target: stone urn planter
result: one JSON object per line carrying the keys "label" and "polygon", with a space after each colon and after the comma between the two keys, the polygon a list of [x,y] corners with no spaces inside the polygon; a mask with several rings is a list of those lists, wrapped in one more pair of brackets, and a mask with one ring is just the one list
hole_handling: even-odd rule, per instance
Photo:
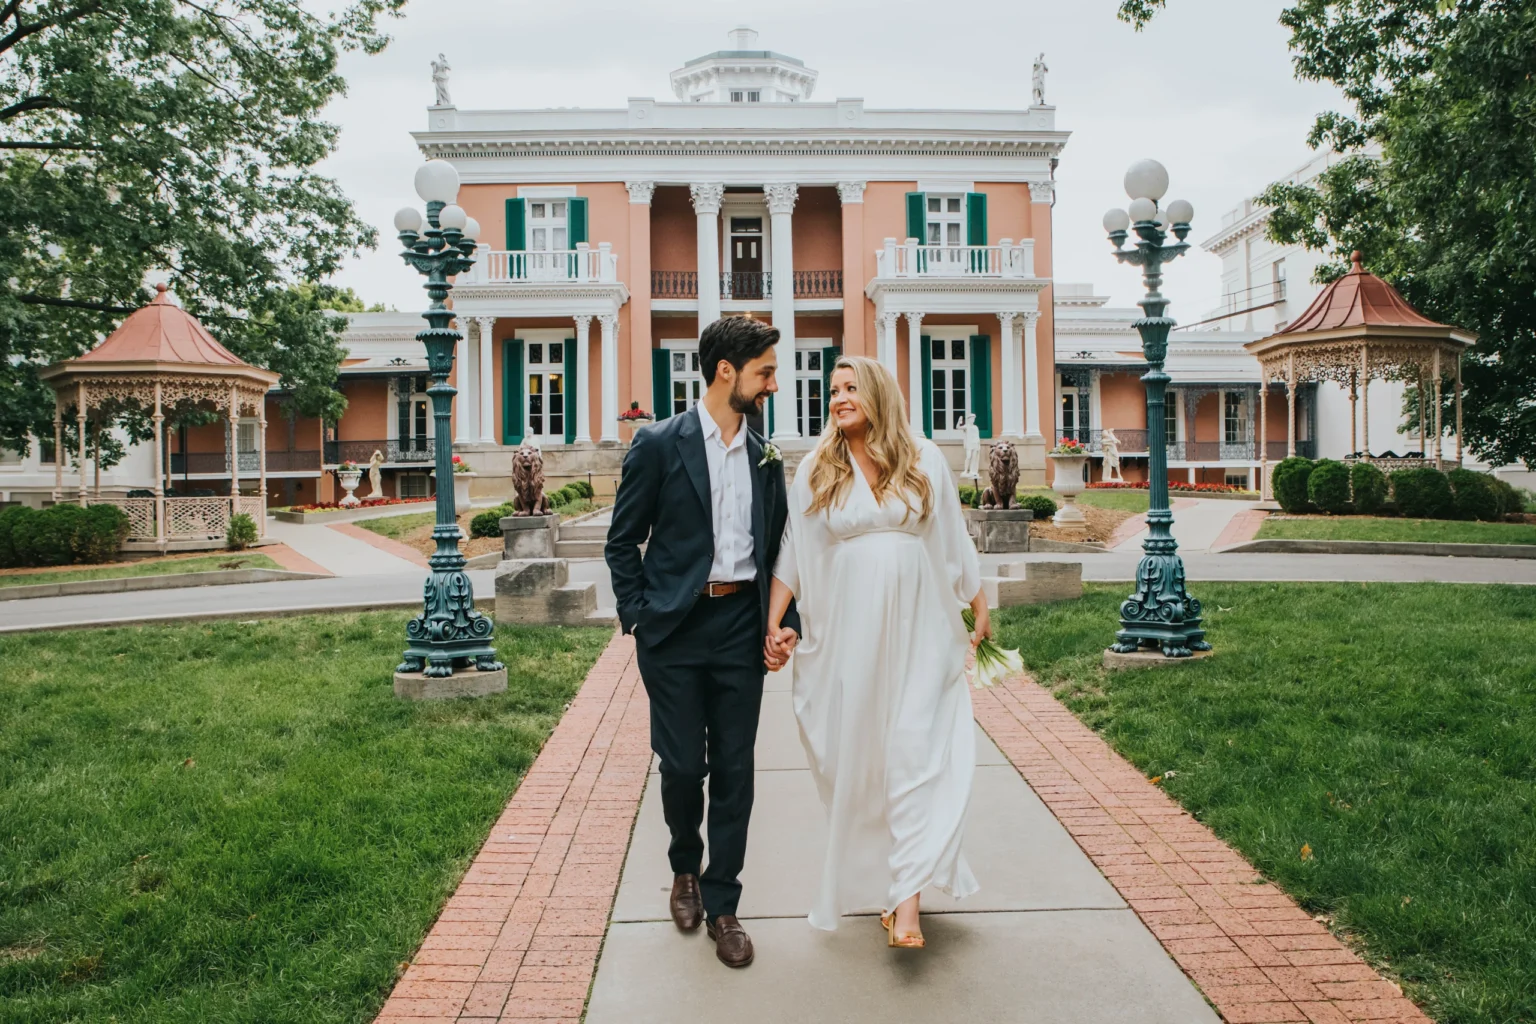
{"label": "stone urn planter", "polygon": [[1062,499],[1062,505],[1053,518],[1054,525],[1065,532],[1082,536],[1087,534],[1086,520],[1080,508],[1073,504],[1073,499],[1085,489],[1084,468],[1088,458],[1087,453],[1075,454],[1050,453],[1049,457],[1054,461],[1054,472],[1052,488]]}
{"label": "stone urn planter", "polygon": [[360,468],[342,469],[337,471],[337,478],[345,493],[339,503],[343,507],[358,507],[361,503],[354,493],[361,480],[362,472]]}
{"label": "stone urn planter", "polygon": [[[457,472],[452,474],[455,514],[460,516],[471,509],[470,490],[470,481],[478,475],[473,472]],[[435,479],[435,469],[430,475]]]}

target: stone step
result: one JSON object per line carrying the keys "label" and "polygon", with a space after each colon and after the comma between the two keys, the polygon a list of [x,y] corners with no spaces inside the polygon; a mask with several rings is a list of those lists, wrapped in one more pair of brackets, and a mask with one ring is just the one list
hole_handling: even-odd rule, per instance
{"label": "stone step", "polygon": [[555,554],[556,558],[579,559],[602,558],[604,554],[604,540],[558,540],[555,545]]}
{"label": "stone step", "polygon": [[585,541],[592,540],[601,541],[606,539],[608,529],[607,524],[601,524],[591,525],[582,523],[567,525],[561,525],[558,530],[559,540],[578,541]]}

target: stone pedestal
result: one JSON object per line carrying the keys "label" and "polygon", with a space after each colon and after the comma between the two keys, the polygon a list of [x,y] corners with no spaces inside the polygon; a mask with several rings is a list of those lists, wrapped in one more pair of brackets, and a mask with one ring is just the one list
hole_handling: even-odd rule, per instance
{"label": "stone pedestal", "polygon": [[1025,552],[1029,550],[1029,529],[1034,517],[1032,510],[1024,509],[990,510],[979,509],[965,509],[968,530],[979,553],[1010,553]]}
{"label": "stone pedestal", "polygon": [[1159,648],[1137,650],[1132,653],[1120,653],[1107,649],[1103,652],[1103,664],[1106,669],[1140,668],[1179,665],[1186,665],[1212,656],[1213,651],[1195,651],[1190,657],[1174,658],[1166,657]]}
{"label": "stone pedestal", "polygon": [[998,607],[1033,604],[1080,599],[1083,593],[1081,562],[1022,562],[999,567],[998,594]]}
{"label": "stone pedestal", "polygon": [[482,671],[472,666],[456,670],[452,677],[428,677],[421,673],[394,673],[394,692],[397,697],[408,700],[431,700],[488,695],[507,691],[507,670],[503,668],[492,671]]}
{"label": "stone pedestal", "polygon": [[512,516],[501,518],[500,524],[504,540],[503,557],[508,560],[551,559],[555,558],[555,547],[559,517],[552,514],[540,516]]}
{"label": "stone pedestal", "polygon": [[574,584],[569,583],[569,563],[565,558],[505,560],[497,568],[495,579],[495,615],[497,623],[512,623],[567,625],[614,625],[613,616],[598,614],[596,584],[591,582]]}

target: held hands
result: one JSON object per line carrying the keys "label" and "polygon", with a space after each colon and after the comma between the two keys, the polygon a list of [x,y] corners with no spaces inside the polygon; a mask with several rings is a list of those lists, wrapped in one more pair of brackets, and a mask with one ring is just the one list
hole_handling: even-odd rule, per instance
{"label": "held hands", "polygon": [[775,672],[784,667],[798,642],[799,637],[795,629],[779,626],[770,626],[765,639],[764,658],[767,670]]}

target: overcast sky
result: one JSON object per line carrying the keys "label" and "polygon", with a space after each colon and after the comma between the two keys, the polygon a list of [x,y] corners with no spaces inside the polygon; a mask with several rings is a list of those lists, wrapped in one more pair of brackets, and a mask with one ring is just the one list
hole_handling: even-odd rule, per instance
{"label": "overcast sky", "polygon": [[[1197,208],[1192,242],[1210,237],[1225,212],[1308,159],[1305,137],[1315,113],[1341,104],[1332,88],[1293,80],[1279,0],[1170,0],[1170,8],[1139,34],[1115,18],[1118,0],[982,0],[936,5],[905,0],[782,0],[773,9],[725,0],[576,0],[536,5],[497,0],[413,0],[404,18],[391,24],[393,42],[381,56],[350,55],[343,64],[350,91],[327,115],[343,128],[338,152],[324,165],[381,233],[381,248],[349,263],[336,282],[354,287],[365,300],[408,310],[424,303],[419,277],[396,256],[390,224],[395,209],[416,199],[410,182],[421,159],[408,132],[426,127],[426,107],[433,97],[429,61],[443,51],[452,66],[451,91],[458,108],[622,107],[632,95],[673,101],[667,74],[688,59],[727,46],[726,31],[741,23],[760,31],[759,46],[800,58],[820,75],[813,101],[862,96],[867,107],[1022,108],[1030,103],[1030,65],[1041,50],[1050,68],[1045,99],[1057,107],[1057,129],[1072,132],[1059,167],[1055,226],[1056,280],[1094,283],[1119,306],[1140,297],[1137,273],[1114,262],[1099,223],[1105,208],[1125,204],[1123,169],[1142,155],[1159,159],[1171,170],[1171,198],[1186,197]],[[1183,323],[1198,319],[1220,299],[1219,260],[1197,249],[1169,271],[1164,287]]]}

